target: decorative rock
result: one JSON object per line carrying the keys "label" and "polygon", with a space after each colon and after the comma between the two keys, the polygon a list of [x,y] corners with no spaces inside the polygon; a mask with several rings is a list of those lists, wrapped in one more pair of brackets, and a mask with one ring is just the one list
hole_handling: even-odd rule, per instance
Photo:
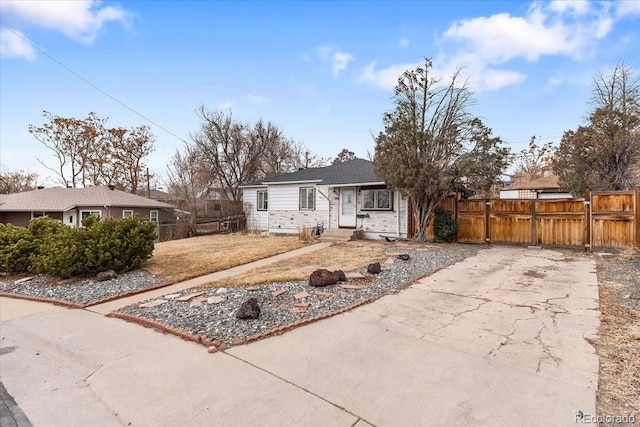
{"label": "decorative rock", "polygon": [[296,303],[292,304],[296,307],[301,308],[308,308],[311,304],[307,302],[302,302],[304,303]]}
{"label": "decorative rock", "polygon": [[20,284],[29,281],[33,279],[33,277],[26,277],[15,281],[14,284]]}
{"label": "decorative rock", "polygon": [[289,312],[291,314],[302,314],[306,312],[306,310],[304,309],[290,309]]}
{"label": "decorative rock", "polygon": [[379,262],[375,263],[373,263],[369,264],[367,268],[367,272],[371,274],[379,274],[381,271],[381,267]]}
{"label": "decorative rock", "polygon": [[333,272],[339,282],[346,282],[347,280],[347,278],[343,270],[337,270]]}
{"label": "decorative rock", "polygon": [[208,353],[212,354],[218,352],[218,348],[214,346],[210,346],[208,349]]}
{"label": "decorative rock", "polygon": [[164,296],[163,298],[167,299],[171,300],[169,299],[174,299],[180,296],[179,292],[174,294],[169,294]]}
{"label": "decorative rock", "polygon": [[210,297],[206,300],[208,304],[217,304],[222,302],[226,299],[225,298],[218,296],[212,296],[214,297]]}
{"label": "decorative rock", "polygon": [[394,259],[390,257],[391,258],[388,258],[384,263],[387,265],[391,265],[395,263]]}
{"label": "decorative rock", "polygon": [[354,272],[350,273],[346,273],[346,278],[349,279],[362,279],[366,278],[366,276],[360,273]]}
{"label": "decorative rock", "polygon": [[337,275],[328,270],[324,269],[319,269],[311,273],[309,280],[309,285],[315,287],[322,287],[332,285],[337,283],[338,281]]}
{"label": "decorative rock", "polygon": [[198,307],[202,305],[202,301],[196,300],[195,300],[190,303],[190,307]]}
{"label": "decorative rock", "polygon": [[146,303],[140,304],[139,307],[144,308],[150,308],[155,307],[160,305],[165,304],[169,301],[161,299],[159,300],[157,300]]}
{"label": "decorative rock", "polygon": [[302,299],[307,297],[311,295],[308,292],[304,291],[299,293],[298,293],[294,295],[294,298],[297,299]]}
{"label": "decorative rock", "polygon": [[[233,346],[245,344],[246,340],[241,338],[237,338],[233,340],[232,343]],[[219,348],[220,350],[220,347]]]}
{"label": "decorative rock", "polygon": [[331,296],[331,293],[327,292],[319,291],[314,292],[315,295],[320,296],[325,296],[323,297]]}
{"label": "decorative rock", "polygon": [[280,289],[271,293],[272,296],[275,297],[276,297],[283,294],[287,292],[287,290],[285,289]]}
{"label": "decorative rock", "polygon": [[227,289],[223,287],[222,287],[218,289],[217,289],[216,293],[219,294],[226,293],[227,291]]}
{"label": "decorative rock", "polygon": [[397,256],[397,259],[405,261],[408,261],[410,259],[410,255],[408,254],[401,254]]}
{"label": "decorative rock", "polygon": [[341,283],[340,287],[344,289],[357,290],[363,289],[363,286],[355,285],[342,285]]}
{"label": "decorative rock", "polygon": [[253,286],[252,287],[248,287],[245,289],[249,292],[258,291],[259,289],[259,287]]}
{"label": "decorative rock", "polygon": [[176,299],[178,301],[188,301],[196,297],[204,294],[206,292],[195,292],[197,293],[193,293],[182,296]]}
{"label": "decorative rock", "polygon": [[113,270],[108,270],[103,272],[99,272],[96,276],[96,280],[101,281],[105,281],[113,279],[118,277],[118,274]]}
{"label": "decorative rock", "polygon": [[236,318],[241,319],[257,319],[259,316],[261,311],[256,298],[250,298],[242,304],[239,308],[236,313]]}

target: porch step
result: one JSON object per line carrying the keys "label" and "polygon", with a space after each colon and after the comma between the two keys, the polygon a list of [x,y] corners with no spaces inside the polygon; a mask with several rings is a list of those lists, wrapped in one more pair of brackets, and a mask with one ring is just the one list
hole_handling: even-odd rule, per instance
{"label": "porch step", "polygon": [[320,238],[321,241],[330,242],[346,242],[351,240],[355,240],[354,235],[355,229],[325,229]]}

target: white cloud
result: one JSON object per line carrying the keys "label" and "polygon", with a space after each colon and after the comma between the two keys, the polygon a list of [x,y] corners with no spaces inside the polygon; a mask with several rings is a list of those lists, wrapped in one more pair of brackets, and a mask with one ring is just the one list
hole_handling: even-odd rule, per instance
{"label": "white cloud", "polygon": [[0,28],[0,56],[5,57],[20,57],[29,60],[35,60],[35,53],[33,47],[26,41],[26,37],[20,32],[15,30],[11,30],[4,28]]}
{"label": "white cloud", "polygon": [[333,64],[332,67],[332,73],[335,77],[342,71],[346,70],[348,63],[352,61],[354,57],[350,53],[342,52],[335,52],[332,56],[332,60]]}
{"label": "white cloud", "polygon": [[495,69],[487,69],[482,75],[482,79],[479,85],[485,90],[490,91],[497,90],[510,85],[522,82],[526,79],[526,75],[516,71]]}
{"label": "white cloud", "polygon": [[251,94],[247,94],[246,97],[252,104],[254,104],[258,105],[266,103],[268,100],[268,98],[264,96]]}
{"label": "white cloud", "polygon": [[400,47],[405,48],[407,48],[409,46],[410,42],[408,38],[404,37],[399,41],[399,43]]}
{"label": "white cloud", "polygon": [[317,48],[317,52],[322,62],[331,64],[332,73],[335,78],[339,73],[346,70],[348,66],[349,62],[353,61],[354,57],[351,53],[338,51],[336,47],[332,45],[326,45],[321,47]]}
{"label": "white cloud", "polygon": [[26,25],[58,31],[79,42],[87,44],[91,44],[105,25],[110,22],[117,22],[127,29],[132,15],[119,6],[112,6],[100,7],[100,1],[86,0],[43,1],[37,0],[29,1],[3,0],[0,5],[4,21],[14,21]]}
{"label": "white cloud", "polygon": [[616,11],[616,18],[623,18],[627,16],[640,15],[640,1],[619,1],[615,3]]}
{"label": "white cloud", "polygon": [[414,63],[394,64],[380,70],[376,70],[376,62],[372,62],[362,69],[358,78],[358,83],[368,83],[383,89],[393,89],[398,82],[398,78],[407,70],[418,68],[419,63]]}
{"label": "white cloud", "polygon": [[553,11],[561,14],[566,13],[570,13],[578,15],[582,15],[587,13],[590,9],[589,0],[552,0],[549,5],[549,9]]}

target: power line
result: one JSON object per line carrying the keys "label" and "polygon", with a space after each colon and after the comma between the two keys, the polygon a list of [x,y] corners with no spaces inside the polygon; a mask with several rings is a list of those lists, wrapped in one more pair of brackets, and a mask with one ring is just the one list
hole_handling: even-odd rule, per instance
{"label": "power line", "polygon": [[136,110],[124,103],[90,81],[71,69],[34,43],[19,33],[0,22],[0,26],[6,29],[30,45],[51,60],[81,80],[101,93],[151,124],[171,135],[181,141],[187,143],[184,139]]}

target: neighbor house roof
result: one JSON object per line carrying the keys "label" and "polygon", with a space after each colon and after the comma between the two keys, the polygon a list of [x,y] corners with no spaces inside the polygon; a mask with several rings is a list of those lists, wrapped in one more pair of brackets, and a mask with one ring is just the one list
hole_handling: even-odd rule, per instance
{"label": "neighbor house roof", "polygon": [[324,167],[302,169],[298,171],[277,176],[246,184],[245,187],[272,184],[301,183],[306,182],[337,186],[341,185],[356,184],[368,184],[381,183],[385,182],[374,173],[373,163],[367,160],[361,159],[355,159],[348,161],[339,163]]}
{"label": "neighbor house roof", "polygon": [[112,190],[108,187],[73,188],[43,188],[25,192],[2,195],[0,199],[0,211],[46,211],[50,212],[65,211],[75,208],[100,206],[109,207],[165,208],[173,208],[172,205],[118,190]]}
{"label": "neighbor house roof", "polygon": [[528,181],[518,182],[506,187],[502,188],[502,190],[520,190],[553,189],[560,189],[561,187],[558,182],[558,177],[555,175],[550,175]]}

